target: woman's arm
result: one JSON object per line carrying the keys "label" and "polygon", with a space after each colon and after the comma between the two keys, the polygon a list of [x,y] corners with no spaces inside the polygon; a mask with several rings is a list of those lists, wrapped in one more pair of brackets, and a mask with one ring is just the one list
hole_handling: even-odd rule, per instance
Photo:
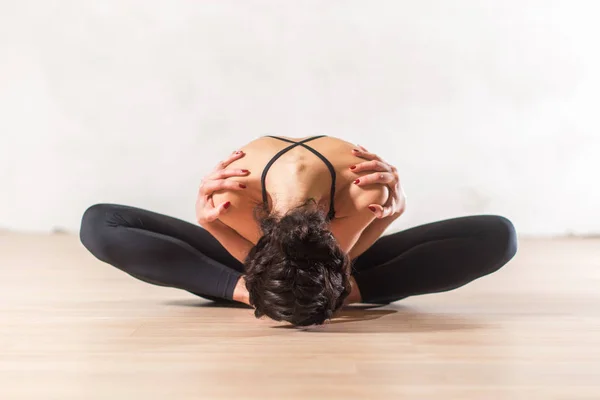
{"label": "woman's arm", "polygon": [[239,261],[243,263],[253,244],[242,236],[236,231],[219,220],[219,216],[225,215],[232,202],[228,201],[215,205],[212,197],[215,192],[221,190],[226,190],[241,191],[246,189],[246,186],[237,182],[226,180],[230,177],[241,176],[247,176],[249,171],[241,169],[226,169],[232,162],[241,158],[245,155],[243,151],[236,151],[230,155],[227,159],[218,163],[214,170],[205,177],[200,185],[196,202],[196,214],[197,222],[219,241],[228,252]]}
{"label": "woman's arm", "polygon": [[353,259],[359,256],[374,244],[376,240],[380,237],[393,221],[397,219],[402,214],[398,214],[384,218],[373,220],[369,226],[365,228],[349,253],[349,257]]}
{"label": "woman's arm", "polygon": [[234,301],[237,301],[248,305],[251,306],[249,299],[249,293],[246,287],[245,281],[245,277],[241,276],[238,281],[234,289],[233,298]]}
{"label": "woman's arm", "polygon": [[369,248],[384,232],[391,223],[404,213],[406,206],[406,197],[400,183],[398,173],[396,168],[376,155],[367,151],[364,147],[360,146],[352,150],[353,154],[368,161],[357,164],[351,168],[355,173],[371,172],[369,174],[360,176],[354,183],[358,186],[372,187],[368,185],[378,184],[383,185],[388,188],[389,194],[383,206],[376,202],[368,205],[368,209],[372,212],[375,218],[362,232],[359,238],[355,243],[349,253],[351,258],[356,258]]}
{"label": "woman's arm", "polygon": [[367,188],[351,184],[348,193],[348,198],[336,213],[337,217],[331,221],[330,230],[343,251],[349,254],[361,238],[363,230],[367,229],[376,218],[372,211],[369,210],[368,206],[373,203],[383,204],[387,200],[388,192],[386,187],[379,185],[371,185]]}
{"label": "woman's arm", "polygon": [[218,240],[229,253],[239,261],[243,263],[248,253],[254,245],[234,230],[217,219],[211,222],[204,222],[202,225],[208,232]]}
{"label": "woman's arm", "polygon": [[[400,216],[400,214],[380,219],[374,218],[371,211],[370,219],[371,223],[359,234],[352,234],[352,232],[360,232],[358,229],[365,225],[360,226],[364,221],[365,217],[365,213],[354,218],[350,217],[339,219],[336,224],[332,224],[332,232],[344,250],[347,251],[350,259],[354,259],[371,247],[393,221]],[[351,291],[349,295],[345,300],[344,305],[362,302],[362,298],[359,287],[353,277],[351,277]],[[238,296],[243,299],[243,293],[238,291]],[[350,246],[348,251],[345,246]]]}

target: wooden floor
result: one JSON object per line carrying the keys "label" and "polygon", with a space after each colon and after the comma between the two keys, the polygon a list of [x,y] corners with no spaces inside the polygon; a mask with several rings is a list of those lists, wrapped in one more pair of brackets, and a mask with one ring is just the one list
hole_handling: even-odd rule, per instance
{"label": "wooden floor", "polygon": [[186,292],[148,285],[92,258],[72,235],[43,236],[0,233],[0,399],[422,399],[600,399],[600,240],[523,240],[517,258],[499,272],[452,292],[409,299],[389,306],[377,308],[351,307],[339,318],[322,327],[300,330],[266,320],[255,320],[250,309],[217,307]]}

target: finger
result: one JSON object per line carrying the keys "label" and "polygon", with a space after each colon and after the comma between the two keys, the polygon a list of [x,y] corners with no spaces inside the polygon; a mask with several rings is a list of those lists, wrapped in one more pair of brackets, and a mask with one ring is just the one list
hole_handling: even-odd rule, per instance
{"label": "finger", "polygon": [[354,148],[353,150],[352,148],[352,152],[355,156],[369,160],[376,160],[383,161],[380,157],[373,153],[368,152],[358,148]]}
{"label": "finger", "polygon": [[364,146],[360,145],[357,144],[357,147],[366,152],[368,152],[368,151]]}
{"label": "finger", "polygon": [[215,220],[222,214],[230,207],[231,203],[230,201],[225,201],[227,202],[222,203],[215,207],[212,203],[210,206],[205,206],[203,210],[204,218],[206,221],[211,222]]}
{"label": "finger", "polygon": [[374,214],[376,218],[381,218],[381,215],[382,217],[384,211],[382,206],[377,204],[372,204],[368,206],[369,210]]}
{"label": "finger", "polygon": [[230,164],[235,161],[245,156],[245,152],[239,150],[234,152],[226,159],[221,161],[217,164],[217,165],[214,170],[216,171],[218,170],[225,169]]}
{"label": "finger", "polygon": [[383,207],[383,209],[382,214],[380,218],[385,218],[393,214],[393,206],[391,205]]}
{"label": "finger", "polygon": [[392,167],[387,164],[381,161],[375,160],[370,160],[372,161],[367,161],[359,163],[350,167],[353,172],[375,171],[384,172],[392,172]]}
{"label": "finger", "polygon": [[376,204],[370,204],[368,208],[375,216],[377,218],[382,219],[380,218],[385,218],[390,215],[392,214],[392,207],[390,206],[386,207]]}
{"label": "finger", "polygon": [[212,194],[213,192],[221,190],[241,190],[246,189],[247,186],[244,184],[239,182],[224,180],[211,180],[205,182],[200,189],[200,193],[207,196]]}
{"label": "finger", "polygon": [[249,175],[250,171],[246,169],[235,169],[231,168],[233,169],[225,169],[217,170],[208,176],[207,179],[212,180],[226,179],[227,178],[237,176],[245,176]]}
{"label": "finger", "polygon": [[221,215],[226,212],[226,210],[230,207],[231,203],[230,200],[219,205],[215,210],[217,210],[217,216]]}
{"label": "finger", "polygon": [[201,206],[201,210],[200,212],[202,216],[202,220],[207,222],[211,222],[217,219],[219,215],[219,211],[218,207],[214,207],[214,206],[211,199],[211,201],[207,201]]}
{"label": "finger", "polygon": [[389,172],[378,172],[362,176],[354,181],[354,184],[361,186],[371,184],[377,183],[384,184],[388,184],[394,182],[395,178],[393,174]]}

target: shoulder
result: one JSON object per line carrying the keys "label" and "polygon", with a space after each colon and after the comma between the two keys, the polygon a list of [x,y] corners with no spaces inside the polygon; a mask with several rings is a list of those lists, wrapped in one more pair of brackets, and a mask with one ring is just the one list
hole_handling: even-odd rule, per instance
{"label": "shoulder", "polygon": [[348,190],[338,194],[338,198],[336,202],[336,217],[343,218],[347,218],[365,212],[370,212],[367,207],[372,204],[378,204],[382,205],[388,200],[389,190],[386,185],[376,184],[365,186],[358,186],[351,183],[348,188]]}
{"label": "shoulder", "polygon": [[261,136],[252,140],[241,147],[240,146],[240,150],[249,151],[257,151],[261,150],[262,151],[266,150],[268,151],[278,148],[282,146],[282,142],[276,139],[269,137],[265,136]]}

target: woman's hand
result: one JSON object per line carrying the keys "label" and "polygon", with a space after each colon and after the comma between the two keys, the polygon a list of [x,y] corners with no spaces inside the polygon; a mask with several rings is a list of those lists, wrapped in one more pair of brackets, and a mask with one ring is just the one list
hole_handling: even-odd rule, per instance
{"label": "woman's hand", "polygon": [[231,163],[241,158],[246,154],[242,151],[236,151],[230,155],[230,157],[218,163],[214,170],[203,179],[200,185],[196,205],[196,215],[197,221],[201,226],[212,222],[218,219],[227,209],[230,205],[229,201],[216,206],[213,203],[212,195],[215,191],[224,190],[243,190],[247,186],[238,182],[226,180],[226,178],[237,176],[247,176],[250,171],[242,169],[226,169]]}
{"label": "woman's hand", "polygon": [[251,306],[249,299],[249,293],[245,285],[245,277],[241,276],[238,281],[234,289],[233,298],[231,298],[235,301],[237,301],[245,304]]}
{"label": "woman's hand", "polygon": [[354,277],[350,276],[351,291],[344,301],[344,305],[347,305],[357,303],[361,303],[362,301],[362,297],[356,281]]}
{"label": "woman's hand", "polygon": [[389,196],[387,201],[384,205],[374,204],[369,205],[369,209],[380,219],[392,216],[398,217],[404,212],[406,205],[406,197],[400,183],[397,169],[376,155],[367,151],[365,148],[359,145],[358,147],[352,150],[353,155],[369,161],[362,162],[350,167],[353,172],[358,173],[362,172],[373,171],[373,173],[364,175],[354,181],[354,184],[360,186],[378,183],[387,185],[389,189]]}

